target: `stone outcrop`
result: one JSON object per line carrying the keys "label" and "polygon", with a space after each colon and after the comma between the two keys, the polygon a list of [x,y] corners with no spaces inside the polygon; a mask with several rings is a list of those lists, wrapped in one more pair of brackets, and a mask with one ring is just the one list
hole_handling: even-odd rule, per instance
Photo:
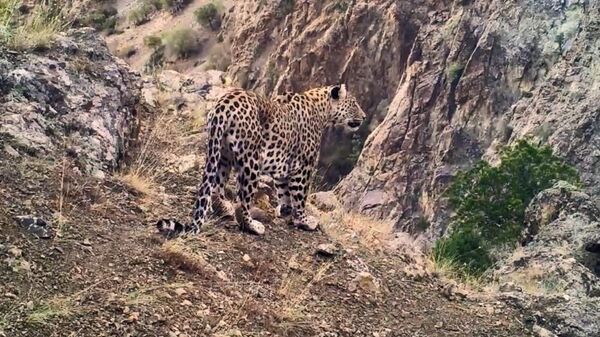
{"label": "stone outcrop", "polygon": [[348,172],[362,143],[369,134],[355,168],[337,187],[336,193],[345,206],[369,215],[396,222],[398,229],[413,232],[425,231],[432,240],[442,234],[448,216],[442,194],[456,172],[469,167],[482,157],[494,161],[500,147],[526,136],[550,144],[557,154],[579,168],[586,186],[592,195],[598,195],[597,122],[598,110],[595,106],[600,94],[599,26],[598,3],[584,0],[567,2],[555,0],[511,2],[499,1],[419,1],[360,0],[323,2],[296,1],[292,14],[282,2],[238,1],[224,19],[223,37],[230,43],[234,61],[228,72],[243,86],[264,92],[291,90],[300,91],[314,85],[344,81],[369,115],[369,122],[357,139],[335,132],[326,139],[321,164],[327,181],[331,182]]}
{"label": "stone outcrop", "polygon": [[495,280],[501,285],[500,289],[504,296],[511,297],[527,308],[541,313],[539,324],[550,328],[561,336],[593,336],[600,333],[600,324],[598,310],[600,306],[600,252],[594,249],[600,238],[600,211],[593,203],[589,195],[564,182],[560,182],[551,188],[540,192],[530,204],[526,212],[527,229],[522,246],[500,261],[492,274]]}
{"label": "stone outcrop", "polygon": [[225,19],[223,31],[229,35],[234,61],[228,71],[242,86],[265,93],[289,91],[301,91],[315,86],[343,82],[358,99],[364,111],[369,111],[368,123],[361,130],[358,139],[335,129],[324,141],[321,161],[322,173],[328,182],[336,182],[351,170],[364,139],[371,129],[380,122],[403,74],[421,23],[427,21],[430,8],[444,8],[444,1],[430,6],[424,3],[384,0],[351,2],[345,1],[297,1],[293,12],[288,15],[278,1],[268,2],[238,1]]}
{"label": "stone outcrop", "polygon": [[116,168],[137,131],[137,115],[141,112],[140,98],[139,75],[131,71],[124,62],[110,54],[103,40],[90,29],[71,30],[66,36],[60,36],[50,49],[22,53],[15,53],[0,47],[0,135],[5,150],[17,156],[21,153],[25,153],[42,156],[49,155],[59,158],[64,155],[77,158],[78,167],[83,172],[103,176],[106,170]]}
{"label": "stone outcrop", "polygon": [[598,56],[599,19],[597,2],[528,1],[516,3],[473,1],[464,5],[430,13],[431,21],[419,30],[400,83],[383,121],[370,135],[354,170],[335,190],[346,206],[373,216],[395,220],[398,229],[412,232],[425,231],[432,240],[440,236],[448,217],[442,194],[456,172],[469,167],[483,157],[493,162],[496,158],[499,147],[525,137],[551,145],[555,153],[579,169],[585,185],[593,196],[598,195],[598,141],[597,120],[600,113],[596,104],[600,94],[600,75],[597,71],[600,60]]}

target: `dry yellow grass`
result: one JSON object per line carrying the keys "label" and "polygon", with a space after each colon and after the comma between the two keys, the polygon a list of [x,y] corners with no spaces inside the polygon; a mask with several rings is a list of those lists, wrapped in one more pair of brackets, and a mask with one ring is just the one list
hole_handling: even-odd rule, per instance
{"label": "dry yellow grass", "polygon": [[[306,264],[298,264],[296,270],[284,275],[277,293],[282,297],[282,304],[277,313],[277,317],[288,324],[292,323],[297,324],[301,324],[304,318],[303,311],[303,303],[308,297],[313,286],[327,277],[327,273],[333,264],[331,262],[320,265],[318,269],[313,274]],[[310,277],[305,275],[311,273]],[[295,256],[292,257],[295,263]]]}
{"label": "dry yellow grass", "polygon": [[139,151],[137,155],[127,168],[115,174],[116,178],[145,196],[145,202],[150,203],[157,197],[160,184],[168,170],[168,165],[166,165],[168,159],[180,144],[181,137],[190,131],[189,123],[182,122],[179,117],[164,106],[167,105],[168,95],[159,93],[157,96],[158,113],[156,117],[149,122],[143,129],[148,131],[141,137],[141,143]]}
{"label": "dry yellow grass", "polygon": [[322,212],[310,206],[311,213],[316,215],[319,219],[323,231],[330,237],[345,247],[355,247],[360,246],[372,250],[377,250],[384,249],[387,243],[393,236],[393,223],[385,221],[374,219],[358,214],[344,211],[340,208],[330,212]]}
{"label": "dry yellow grass", "polygon": [[206,260],[199,252],[193,249],[189,243],[190,240],[194,240],[194,237],[182,237],[177,239],[168,241],[163,244],[160,250],[160,256],[168,263],[180,269],[200,274],[208,278],[220,279],[224,281],[226,277],[223,274],[219,275],[217,269],[208,262]]}
{"label": "dry yellow grass", "polygon": [[68,25],[63,18],[63,14],[57,2],[50,1],[36,4],[31,13],[26,16],[20,16],[18,8],[22,1],[16,0],[0,0],[0,39],[13,49],[22,50],[48,47],[53,43],[57,36],[61,31],[65,30]]}
{"label": "dry yellow grass", "polygon": [[117,179],[123,182],[136,191],[146,196],[153,196],[156,192],[156,183],[153,176],[143,175],[137,172],[130,172],[132,173],[118,174]]}

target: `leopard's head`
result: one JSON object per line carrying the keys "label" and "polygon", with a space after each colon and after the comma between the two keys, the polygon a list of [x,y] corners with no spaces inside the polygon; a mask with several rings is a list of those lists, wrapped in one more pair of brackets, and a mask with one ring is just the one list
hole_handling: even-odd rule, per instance
{"label": "leopard's head", "polygon": [[356,98],[347,92],[345,84],[342,84],[329,87],[329,93],[331,104],[331,115],[332,119],[331,122],[335,125],[344,126],[345,129],[351,132],[357,131],[365,119],[366,115],[358,103]]}

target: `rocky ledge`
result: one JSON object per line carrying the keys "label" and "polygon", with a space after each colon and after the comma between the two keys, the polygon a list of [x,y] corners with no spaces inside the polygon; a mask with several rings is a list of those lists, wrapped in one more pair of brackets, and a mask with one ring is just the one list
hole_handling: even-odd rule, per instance
{"label": "rocky ledge", "polygon": [[51,49],[17,53],[0,47],[0,135],[3,150],[16,157],[25,153],[38,156],[51,155],[57,159],[64,155],[76,158],[78,168],[83,172],[103,176],[105,171],[116,168],[138,128],[137,114],[141,111],[140,99],[139,76],[122,61],[111,54],[103,40],[90,29],[77,29],[59,37]]}
{"label": "rocky ledge", "polygon": [[540,192],[529,205],[526,213],[527,229],[522,245],[499,263],[499,267],[493,273],[504,296],[534,313],[538,324],[556,332],[558,336],[571,336],[575,337],[596,336],[600,333],[600,279],[599,275],[600,261],[598,246],[600,239],[600,211],[595,205],[591,197],[568,183],[558,182],[551,188]]}

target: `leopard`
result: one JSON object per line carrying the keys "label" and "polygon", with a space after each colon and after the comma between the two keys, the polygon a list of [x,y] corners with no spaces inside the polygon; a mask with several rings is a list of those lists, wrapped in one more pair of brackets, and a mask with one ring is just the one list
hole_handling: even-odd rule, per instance
{"label": "leopard", "polygon": [[[316,231],[319,226],[318,220],[306,213],[306,202],[312,177],[317,168],[322,137],[328,128],[343,127],[348,133],[357,132],[367,117],[355,96],[348,93],[345,83],[309,89],[300,93],[289,92],[269,98],[248,90],[234,89],[220,97],[207,116],[207,131],[208,139],[206,161],[202,178],[193,207],[191,224],[184,224],[172,219],[160,219],[156,225],[159,232],[168,236],[175,236],[182,233],[197,234],[205,223],[207,216],[213,205],[217,206],[227,214],[235,217],[241,230],[255,234],[265,234],[265,225],[250,215],[253,199],[257,191],[260,177],[269,175],[274,182],[277,201],[276,215],[290,219],[293,226],[306,231]],[[237,212],[225,197],[225,186],[232,170],[237,171],[237,196],[239,204]]]}

